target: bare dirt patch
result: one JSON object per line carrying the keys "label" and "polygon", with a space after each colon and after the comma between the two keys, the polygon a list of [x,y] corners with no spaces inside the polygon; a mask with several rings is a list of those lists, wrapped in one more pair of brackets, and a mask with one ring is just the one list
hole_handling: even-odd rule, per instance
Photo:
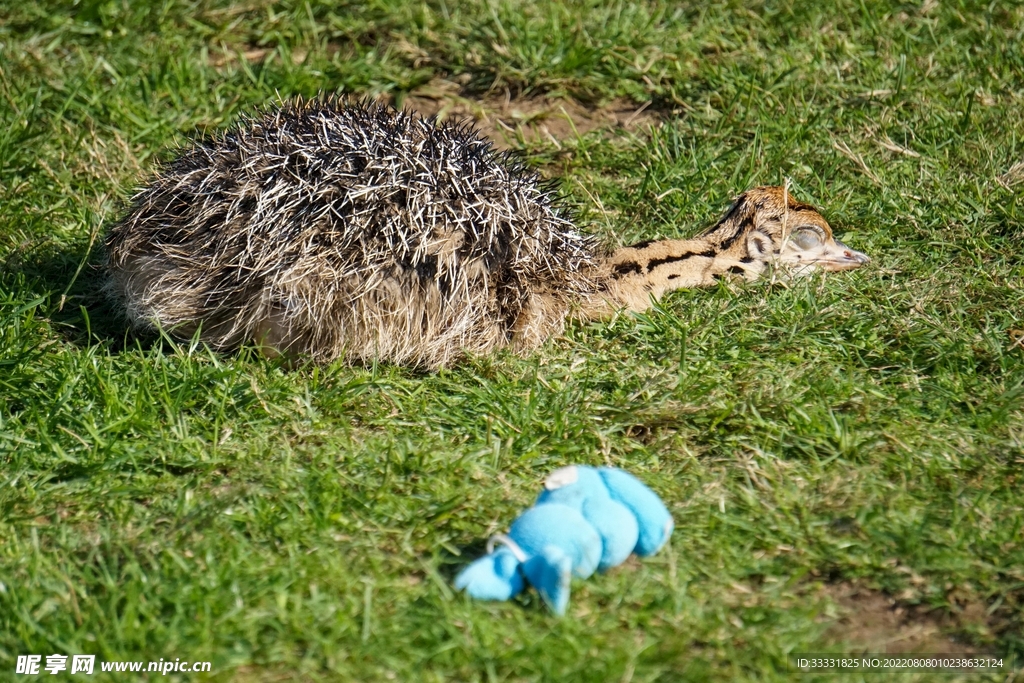
{"label": "bare dirt patch", "polygon": [[[563,142],[596,130],[616,130],[621,131],[644,130],[659,122],[660,116],[650,106],[650,102],[639,104],[623,97],[599,104],[589,105],[568,97],[553,97],[546,94],[513,98],[508,90],[478,96],[465,93],[463,84],[455,81],[437,78],[413,91],[395,96],[382,95],[378,99],[425,116],[436,116],[438,120],[470,120],[499,149],[515,148],[527,144],[553,144],[560,149]],[[277,53],[268,47],[247,46],[234,49],[224,47],[211,51],[208,61],[214,68],[223,69],[242,61],[253,65],[262,63]],[[304,49],[290,52],[291,62],[301,64],[309,54]]]}
{"label": "bare dirt patch", "polygon": [[516,147],[524,143],[551,143],[560,148],[562,142],[600,129],[626,131],[642,130],[658,122],[659,116],[648,107],[649,103],[639,105],[629,100],[620,98],[597,106],[590,106],[569,98],[541,95],[513,99],[507,91],[501,94],[489,94],[479,98],[471,98],[462,94],[458,84],[450,81],[436,80],[427,85],[417,89],[395,104],[426,116],[435,116],[440,120],[472,120],[481,131],[500,148]]}
{"label": "bare dirt patch", "polygon": [[988,614],[982,603],[965,603],[959,612],[953,613],[917,605],[906,605],[882,592],[847,583],[828,585],[823,590],[839,607],[839,618],[826,633],[826,638],[834,642],[841,642],[871,653],[907,654],[912,653],[977,654],[986,650],[970,642],[976,639],[966,637],[968,633],[984,636],[1000,629],[996,618]]}

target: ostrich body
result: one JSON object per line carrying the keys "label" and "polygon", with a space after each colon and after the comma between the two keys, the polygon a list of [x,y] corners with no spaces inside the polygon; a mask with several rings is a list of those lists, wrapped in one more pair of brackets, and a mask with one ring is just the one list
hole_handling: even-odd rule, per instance
{"label": "ostrich body", "polygon": [[835,241],[827,222],[811,207],[795,202],[780,188],[761,188],[743,193],[723,219],[698,238],[639,244],[602,255],[591,238],[578,232],[552,186],[512,156],[498,153],[469,126],[443,124],[376,105],[317,100],[292,102],[245,120],[225,135],[197,141],[159,171],[150,184],[134,196],[130,210],[107,236],[108,288],[135,326],[163,328],[185,338],[196,334],[214,348],[227,350],[252,341],[267,353],[327,362],[342,357],[359,363],[375,359],[428,368],[445,366],[467,353],[482,353],[507,345],[527,351],[561,330],[567,317],[601,318],[621,309],[641,310],[670,289],[705,285],[728,273],[755,279],[771,261],[806,269],[853,269],[868,259]]}

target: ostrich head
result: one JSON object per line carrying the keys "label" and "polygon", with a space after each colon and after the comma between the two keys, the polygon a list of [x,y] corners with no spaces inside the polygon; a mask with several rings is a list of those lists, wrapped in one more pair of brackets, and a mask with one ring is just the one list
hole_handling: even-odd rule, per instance
{"label": "ostrich head", "polygon": [[814,207],[798,201],[782,187],[769,186],[752,189],[740,195],[726,216],[706,234],[708,240],[719,248],[720,252],[730,252],[744,261],[766,265],[771,264],[779,265],[797,275],[809,274],[815,270],[838,271],[855,269],[870,261],[868,256],[852,249],[835,239],[830,225]]}

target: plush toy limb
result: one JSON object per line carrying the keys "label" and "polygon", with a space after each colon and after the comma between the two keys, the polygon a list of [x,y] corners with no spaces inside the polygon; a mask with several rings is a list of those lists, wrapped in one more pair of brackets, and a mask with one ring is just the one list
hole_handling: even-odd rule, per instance
{"label": "plush toy limb", "polygon": [[525,588],[523,576],[519,569],[521,564],[513,550],[506,546],[475,561],[462,570],[455,579],[456,590],[466,590],[467,594],[474,598],[484,600],[507,600],[521,592]]}
{"label": "plush toy limb", "polygon": [[639,523],[639,536],[635,551],[640,556],[648,556],[657,552],[667,541],[674,527],[674,523],[668,510],[657,495],[637,478],[621,469],[604,467],[598,470],[613,499],[617,500],[631,510]]}
{"label": "plush toy limb", "polygon": [[630,509],[609,497],[602,499],[588,499],[583,505],[583,515],[597,531],[602,540],[602,554],[597,568],[599,572],[603,572],[625,561],[637,546],[639,535],[639,526],[636,518]]}
{"label": "plush toy limb", "polygon": [[564,615],[569,600],[572,571],[572,558],[556,546],[549,545],[544,547],[540,553],[527,560],[523,565],[523,572],[531,585],[535,587],[546,604],[558,616]]}

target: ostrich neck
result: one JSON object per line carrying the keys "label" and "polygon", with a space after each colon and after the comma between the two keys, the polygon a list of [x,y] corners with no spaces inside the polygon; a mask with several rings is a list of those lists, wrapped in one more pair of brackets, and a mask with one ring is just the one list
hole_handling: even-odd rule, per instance
{"label": "ostrich neck", "polygon": [[754,280],[765,268],[763,259],[750,256],[744,236],[749,226],[746,221],[723,220],[702,235],[688,240],[667,240],[644,243],[618,249],[603,260],[598,269],[599,290],[586,301],[583,308],[584,316],[591,319],[605,317],[621,309],[641,311],[650,307],[652,300],[657,300],[670,290],[711,285],[725,275],[735,275]]}

